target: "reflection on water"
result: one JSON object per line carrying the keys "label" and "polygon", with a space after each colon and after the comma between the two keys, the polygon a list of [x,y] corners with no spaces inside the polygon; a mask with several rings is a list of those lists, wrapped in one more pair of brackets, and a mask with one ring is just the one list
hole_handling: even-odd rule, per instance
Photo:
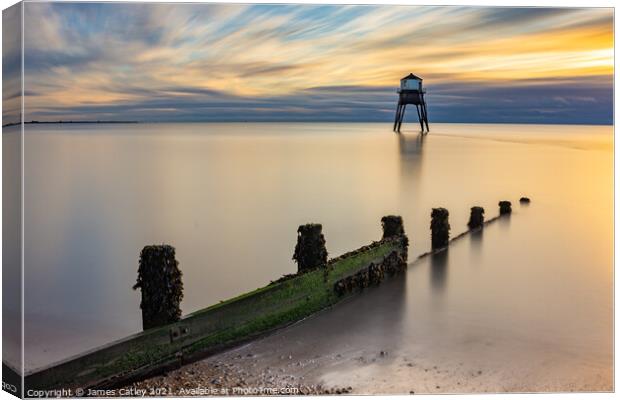
{"label": "reflection on water", "polygon": [[448,259],[449,251],[447,248],[446,250],[434,253],[430,255],[431,261],[431,267],[430,272],[431,280],[431,284],[434,291],[439,293],[445,289],[447,279]]}
{"label": "reflection on water", "polygon": [[[399,158],[401,166],[400,170],[401,176],[401,184],[405,185],[415,185],[420,183],[420,179],[422,172],[422,150],[424,135],[420,134],[416,135],[400,133],[397,134],[398,140],[400,157]],[[415,193],[414,186],[410,186],[413,188],[407,191]]]}
{"label": "reflection on water", "polygon": [[498,218],[496,222],[500,227],[504,231],[509,229],[510,228],[511,220],[511,214],[505,214]]}
{"label": "reflection on water", "polygon": [[2,293],[2,361],[16,371],[20,371],[22,364],[21,350],[22,346],[21,307],[22,292],[20,283],[22,279],[21,250],[21,178],[22,174],[21,165],[21,130],[18,126],[2,128],[2,205],[3,209],[2,238],[2,278],[4,283]]}
{"label": "reflection on water", "polygon": [[481,252],[481,247],[484,233],[484,229],[478,229],[469,234],[470,244],[472,255],[476,256],[480,254]]}
{"label": "reflection on water", "polygon": [[[411,357],[431,356],[494,367],[512,360],[511,368],[545,365],[561,382],[589,376],[584,364],[603,377],[610,377],[612,348],[612,152],[610,127],[529,126],[526,132],[518,126],[435,125],[432,133],[423,137],[407,132],[396,136],[387,124],[160,124],[91,126],[29,126],[26,135],[26,202],[25,206],[26,366],[31,369],[140,330],[139,293],[133,291],[140,248],[150,243],[174,244],[184,277],[185,297],[181,306],[185,314],[254,288],[296,269],[291,259],[299,223],[322,222],[331,257],[381,237],[380,218],[387,214],[402,214],[411,243],[410,260],[430,249],[429,210],[440,205],[449,209],[453,236],[466,229],[471,205],[484,206],[487,220],[497,215],[497,202],[505,199],[513,202],[513,215],[485,227],[484,234],[455,242],[446,253],[414,265],[403,279],[391,281],[277,336],[308,344],[308,352],[347,347],[351,353],[381,346]],[[532,199],[531,207],[518,207],[518,198],[525,194]],[[373,379],[389,379],[376,370]]]}
{"label": "reflection on water", "polygon": [[422,154],[422,149],[426,135],[422,134],[413,135],[411,134],[399,133],[398,136],[399,144],[399,148],[402,160],[419,160],[419,158]]}

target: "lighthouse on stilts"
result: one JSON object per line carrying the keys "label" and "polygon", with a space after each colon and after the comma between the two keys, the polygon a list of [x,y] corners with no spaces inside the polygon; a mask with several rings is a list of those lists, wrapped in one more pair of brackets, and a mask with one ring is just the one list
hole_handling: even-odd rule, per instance
{"label": "lighthouse on stilts", "polygon": [[430,131],[429,130],[427,109],[424,97],[426,91],[422,85],[422,78],[421,78],[411,73],[400,80],[400,89],[397,91],[399,95],[393,130],[396,132],[400,132],[401,126],[404,118],[406,105],[411,104],[415,105],[422,132],[424,133],[426,125],[426,132]]}

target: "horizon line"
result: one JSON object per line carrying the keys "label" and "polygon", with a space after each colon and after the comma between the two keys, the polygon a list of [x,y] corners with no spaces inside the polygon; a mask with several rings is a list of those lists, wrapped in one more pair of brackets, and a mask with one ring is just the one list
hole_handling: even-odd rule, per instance
{"label": "horizon line", "polygon": [[[339,123],[358,124],[366,124],[370,123],[377,124],[391,124],[391,121],[361,120],[344,120],[322,121],[294,120],[246,120],[242,121],[236,120],[188,120],[184,121],[166,120],[161,121],[149,120],[59,120],[55,121],[24,121],[23,125],[32,125],[43,124],[50,125],[55,124],[59,125],[66,124],[155,124],[162,123],[166,124],[181,123],[235,123],[239,124],[250,123],[293,123],[316,124],[335,124]],[[495,121],[436,121],[432,124],[461,124],[484,125],[557,125],[580,126],[615,126],[614,122],[609,123],[603,122],[578,123],[560,122],[517,122]],[[14,127],[22,125],[22,122],[15,122],[3,124],[2,128]]]}

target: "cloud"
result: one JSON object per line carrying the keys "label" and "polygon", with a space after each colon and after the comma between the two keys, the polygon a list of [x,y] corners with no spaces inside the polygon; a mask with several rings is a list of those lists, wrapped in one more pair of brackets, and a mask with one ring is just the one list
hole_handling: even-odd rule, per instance
{"label": "cloud", "polygon": [[20,121],[21,107],[21,92],[22,88],[21,71],[21,9],[18,4],[4,10],[2,14],[2,45],[3,49],[2,66],[3,81],[2,88],[3,109],[2,120],[3,124],[16,123]]}
{"label": "cloud", "polygon": [[[171,121],[315,121],[377,121],[388,122],[392,120],[397,96],[392,87],[331,86],[310,88],[294,94],[260,98],[237,96],[210,90],[205,91],[182,87],[168,88],[164,91],[145,92],[143,100],[104,104],[96,103],[65,107],[56,105],[41,110],[41,115],[54,121],[68,115],[70,119],[105,119],[120,115],[132,120]],[[612,124],[613,94],[610,84],[595,77],[581,80],[563,80],[542,82],[533,80],[516,87],[512,85],[484,87],[477,84],[452,82],[434,86],[428,95],[429,111],[433,122],[496,122]]]}
{"label": "cloud", "polygon": [[[512,114],[514,122],[535,120],[610,121],[605,106],[611,84],[598,85],[613,72],[613,10],[599,9],[370,6],[177,4],[145,3],[25,3],[25,52],[28,119],[248,120],[390,120],[398,78],[411,71],[424,77],[429,90],[430,114],[443,119],[465,118],[510,120]],[[533,87],[545,110],[563,105],[568,110],[580,98],[593,98],[590,107],[576,117],[560,110],[551,117],[513,106],[526,101],[524,94]],[[586,93],[578,93],[576,87],[562,87],[558,79],[583,83]],[[464,95],[469,104],[457,104]]]}

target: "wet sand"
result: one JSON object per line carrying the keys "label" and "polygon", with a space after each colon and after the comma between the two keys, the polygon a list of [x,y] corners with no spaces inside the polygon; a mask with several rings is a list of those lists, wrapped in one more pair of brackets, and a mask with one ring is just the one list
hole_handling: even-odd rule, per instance
{"label": "wet sand", "polygon": [[267,337],[186,366],[166,374],[136,383],[132,387],[142,389],[164,388],[166,395],[192,395],[194,390],[202,390],[201,394],[255,394],[262,389],[264,394],[276,394],[268,392],[275,389],[281,394],[394,394],[532,392],[572,392],[609,391],[613,389],[612,376],[594,362],[582,365],[576,375],[573,366],[551,358],[540,364],[515,360],[492,362],[487,359],[489,353],[494,351],[494,343],[473,341],[463,344],[463,350],[448,357],[436,357],[421,348],[401,353],[379,340],[363,349],[351,344],[338,350],[326,344],[330,337],[339,333],[344,327],[326,326],[323,332],[312,330],[325,319],[332,319],[329,314],[346,314],[351,305],[351,301],[339,310],[330,310]]}

